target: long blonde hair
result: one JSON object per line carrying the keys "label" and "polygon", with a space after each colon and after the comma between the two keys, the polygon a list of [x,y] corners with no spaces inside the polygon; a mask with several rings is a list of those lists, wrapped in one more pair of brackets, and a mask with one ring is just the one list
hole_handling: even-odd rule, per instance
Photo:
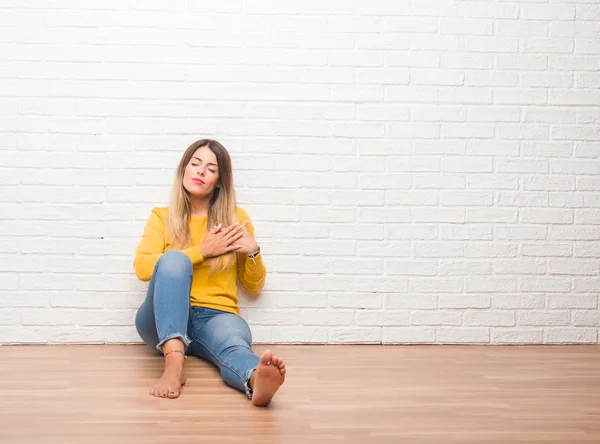
{"label": "long blonde hair", "polygon": [[[184,153],[177,168],[172,189],[171,200],[168,211],[168,234],[170,235],[172,248],[181,249],[193,245],[189,229],[192,208],[190,195],[183,185],[185,170],[193,155],[198,148],[206,146],[215,154],[217,161],[219,178],[215,189],[210,199],[207,220],[207,229],[221,223],[224,228],[230,226],[236,219],[236,205],[231,158],[225,147],[215,140],[209,139],[202,139],[191,144]],[[235,258],[235,252],[231,252],[211,259],[211,271],[217,271],[225,269],[232,265]]]}

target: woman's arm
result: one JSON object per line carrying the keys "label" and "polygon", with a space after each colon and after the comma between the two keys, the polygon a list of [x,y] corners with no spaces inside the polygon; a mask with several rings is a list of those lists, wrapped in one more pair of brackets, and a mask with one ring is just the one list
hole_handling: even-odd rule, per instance
{"label": "woman's arm", "polygon": [[[266,268],[263,262],[261,253],[252,259],[247,256],[252,253],[238,253],[237,258],[237,272],[239,280],[244,289],[251,293],[256,294],[260,292],[264,285],[266,277]],[[250,220],[248,220],[245,229],[253,241],[254,238],[254,229]]]}
{"label": "woman's arm", "polygon": [[[165,241],[166,221],[160,213],[159,209],[154,208],[151,213],[147,222],[140,242],[135,252],[134,265],[135,271],[138,278],[143,281],[148,281],[151,279],[155,266],[159,259],[165,251]],[[197,245],[180,250],[189,257],[193,265],[203,261],[202,253]]]}

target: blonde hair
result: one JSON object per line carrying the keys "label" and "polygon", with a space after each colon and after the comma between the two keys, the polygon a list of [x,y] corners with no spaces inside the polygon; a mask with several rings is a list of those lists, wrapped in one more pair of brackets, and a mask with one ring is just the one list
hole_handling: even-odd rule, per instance
{"label": "blonde hair", "polygon": [[[177,168],[171,194],[171,199],[168,211],[168,234],[170,235],[172,248],[181,249],[193,245],[189,229],[192,208],[190,195],[183,185],[183,180],[186,167],[198,148],[206,146],[215,154],[217,161],[219,178],[215,189],[210,199],[207,220],[207,228],[222,224],[224,228],[230,226],[236,220],[236,204],[231,159],[229,154],[225,147],[215,140],[207,139],[202,139],[191,144],[184,153]],[[217,271],[225,269],[233,264],[236,252],[231,252],[211,259],[211,271]]]}

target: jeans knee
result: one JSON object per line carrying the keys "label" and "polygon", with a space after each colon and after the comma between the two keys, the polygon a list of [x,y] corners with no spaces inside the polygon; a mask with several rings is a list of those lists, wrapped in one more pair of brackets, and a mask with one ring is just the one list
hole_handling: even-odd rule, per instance
{"label": "jeans knee", "polygon": [[164,253],[159,259],[156,265],[155,273],[160,273],[161,275],[176,276],[186,276],[191,275],[193,269],[191,261],[186,254],[176,250],[171,250]]}

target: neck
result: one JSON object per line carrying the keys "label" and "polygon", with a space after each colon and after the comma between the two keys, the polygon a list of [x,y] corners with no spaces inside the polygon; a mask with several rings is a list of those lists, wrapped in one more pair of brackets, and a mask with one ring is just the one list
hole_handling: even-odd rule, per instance
{"label": "neck", "polygon": [[191,215],[195,217],[204,217],[208,215],[209,204],[210,198],[204,199],[195,199],[191,201],[192,208]]}

